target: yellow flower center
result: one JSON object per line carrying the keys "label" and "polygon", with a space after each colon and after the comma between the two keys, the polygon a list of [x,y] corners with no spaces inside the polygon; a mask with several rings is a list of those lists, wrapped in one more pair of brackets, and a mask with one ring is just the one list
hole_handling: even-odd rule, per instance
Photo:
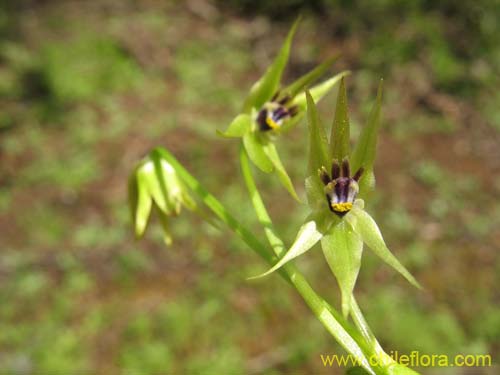
{"label": "yellow flower center", "polygon": [[279,128],[280,125],[274,121],[271,117],[268,116],[266,119],[266,122],[269,127],[273,129]]}
{"label": "yellow flower center", "polygon": [[347,212],[351,210],[352,208],[352,203],[350,202],[345,202],[341,203],[332,203],[331,206],[334,211],[339,212]]}

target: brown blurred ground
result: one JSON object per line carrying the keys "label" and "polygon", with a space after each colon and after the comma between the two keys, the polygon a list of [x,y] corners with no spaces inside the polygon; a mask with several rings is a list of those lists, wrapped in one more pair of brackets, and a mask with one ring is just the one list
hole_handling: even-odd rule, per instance
{"label": "brown blurred ground", "polygon": [[[126,203],[126,180],[135,162],[154,146],[165,145],[245,222],[255,224],[238,172],[236,144],[215,137],[215,128],[223,129],[238,110],[248,88],[272,60],[296,10],[254,9],[199,0],[176,3],[98,1],[76,2],[29,2],[6,5],[1,31],[0,88],[0,242],[0,373],[338,373],[323,368],[318,355],[340,351],[297,296],[275,276],[254,284],[244,279],[263,270],[264,264],[241,243],[184,214],[175,225],[176,241],[168,250],[161,244],[159,229],[152,225],[145,241],[137,242],[132,238]],[[469,25],[497,8],[458,10],[447,5],[373,5],[374,9],[317,2],[321,12],[307,6],[286,76],[289,81],[333,53],[343,52],[334,70],[349,69],[354,72],[348,81],[354,136],[364,123],[380,76],[385,79],[384,128],[380,140],[377,170],[378,191],[369,208],[381,225],[389,245],[424,285],[425,292],[417,292],[367,252],[356,291],[368,319],[387,350],[457,353],[490,353],[498,359],[500,320],[498,285],[500,243],[498,81],[499,51],[493,49],[490,34]],[[306,210],[295,207],[274,179],[260,179],[270,209],[286,239],[291,240]],[[304,125],[277,145],[299,191],[304,177]],[[336,302],[337,288],[318,251],[298,262],[315,287]],[[326,123],[332,120],[334,95],[321,103]]]}

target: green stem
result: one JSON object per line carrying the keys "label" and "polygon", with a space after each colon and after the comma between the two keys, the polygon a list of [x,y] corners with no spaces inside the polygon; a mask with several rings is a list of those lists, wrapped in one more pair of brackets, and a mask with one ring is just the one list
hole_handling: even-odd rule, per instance
{"label": "green stem", "polygon": [[362,335],[364,339],[372,350],[372,355],[376,355],[379,360],[383,360],[387,365],[395,362],[391,357],[387,355],[381,346],[373,333],[370,328],[364,317],[354,296],[352,294],[350,304],[350,315],[358,329]]}

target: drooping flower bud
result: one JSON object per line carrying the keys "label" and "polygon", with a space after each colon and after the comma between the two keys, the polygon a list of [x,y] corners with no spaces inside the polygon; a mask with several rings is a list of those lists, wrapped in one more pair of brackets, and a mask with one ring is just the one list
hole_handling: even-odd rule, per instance
{"label": "drooping flower bud", "polygon": [[167,243],[171,243],[171,237],[168,228],[168,217],[178,215],[181,211],[182,206],[194,210],[197,205],[190,195],[186,187],[180,179],[172,165],[165,160],[153,150],[148,156],[141,161],[135,169],[130,178],[129,185],[129,193],[130,207],[136,235],[137,237],[141,237],[145,232],[152,208],[155,208],[159,215],[164,231],[164,238]]}

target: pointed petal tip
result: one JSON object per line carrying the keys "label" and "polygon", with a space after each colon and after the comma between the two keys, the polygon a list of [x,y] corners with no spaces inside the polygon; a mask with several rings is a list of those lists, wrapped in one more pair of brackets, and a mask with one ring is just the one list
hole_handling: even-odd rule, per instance
{"label": "pointed petal tip", "polygon": [[409,280],[411,284],[421,291],[424,291],[425,290],[423,286],[412,276],[412,280],[411,281]]}
{"label": "pointed petal tip", "polygon": [[225,132],[222,131],[218,129],[216,129],[216,135],[223,138],[228,138],[230,137],[226,135]]}
{"label": "pointed petal tip", "polygon": [[257,280],[265,277],[269,275],[274,272],[274,271],[279,268],[278,266],[275,270],[274,268],[276,267],[274,267],[261,274],[255,276],[247,277],[246,280],[249,281]]}

